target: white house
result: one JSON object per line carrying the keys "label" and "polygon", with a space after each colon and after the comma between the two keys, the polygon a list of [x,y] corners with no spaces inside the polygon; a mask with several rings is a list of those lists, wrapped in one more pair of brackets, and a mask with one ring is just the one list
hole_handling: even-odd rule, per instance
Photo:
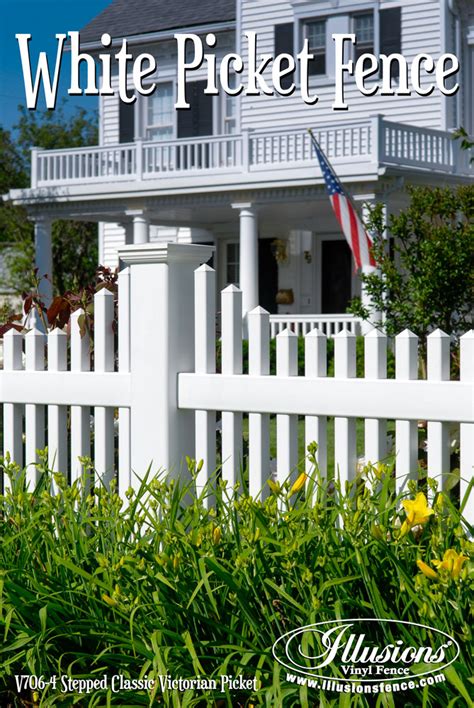
{"label": "white house", "polygon": [[[150,52],[157,58],[156,91],[128,106],[115,95],[100,97],[100,145],[81,149],[33,151],[31,189],[9,193],[15,203],[26,204],[35,224],[39,271],[51,273],[51,220],[72,218],[99,222],[100,263],[116,266],[118,248],[125,243],[169,241],[214,244],[219,290],[232,281],[241,283],[244,313],[260,304],[273,313],[325,315],[344,313],[350,297],[360,292],[360,282],[353,269],[350,252],[331,209],[319,167],[312,150],[307,128],[312,128],[346,188],[361,207],[381,200],[389,213],[403,206],[405,184],[453,185],[473,179],[468,157],[451,138],[451,130],[460,126],[474,132],[474,2],[468,0],[201,0],[198,4],[188,0],[115,0],[81,31],[81,50],[97,54],[104,49],[99,40],[105,31],[113,37],[112,50],[127,38],[134,53]],[[176,33],[216,34],[216,60],[234,50],[248,63],[246,32],[256,32],[259,54],[298,53],[306,37],[314,59],[310,64],[310,89],[320,97],[316,105],[306,105],[297,91],[292,95],[205,95],[205,66],[188,74],[187,94],[190,110],[176,110]],[[401,53],[409,63],[421,52],[436,58],[449,51],[460,58],[459,91],[450,97],[435,90],[429,95],[361,95],[349,77],[346,88],[348,111],[333,111],[335,69],[333,34],[354,32],[358,45],[350,49],[356,59],[361,53]],[[427,74],[421,84],[426,87],[433,78]],[[377,73],[368,84],[380,81]],[[391,84],[397,88],[396,71]]]}

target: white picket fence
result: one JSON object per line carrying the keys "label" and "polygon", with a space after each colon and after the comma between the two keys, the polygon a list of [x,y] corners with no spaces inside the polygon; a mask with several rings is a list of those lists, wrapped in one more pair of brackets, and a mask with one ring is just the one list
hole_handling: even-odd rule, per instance
{"label": "white picket fence", "polygon": [[[248,414],[248,457],[250,493],[260,494],[271,474],[270,447],[270,415],[276,413],[277,477],[282,483],[298,466],[298,416],[304,416],[306,442],[318,441],[318,461],[323,474],[327,467],[327,416],[334,416],[334,466],[343,481],[352,479],[356,471],[356,418],[365,418],[365,460],[375,462],[386,457],[386,420],[395,420],[396,479],[400,489],[408,478],[416,478],[418,453],[417,422],[428,420],[428,471],[444,485],[450,462],[449,423],[460,423],[461,495],[474,474],[474,330],[461,337],[461,381],[449,381],[449,336],[438,330],[429,337],[427,361],[428,380],[418,380],[418,339],[408,331],[400,333],[395,342],[396,379],[386,379],[387,338],[375,330],[365,337],[365,378],[356,378],[356,336],[345,329],[335,336],[335,376],[327,377],[326,336],[315,328],[305,336],[305,376],[298,376],[297,334],[287,329],[276,336],[276,375],[270,375],[270,315],[260,307],[248,314],[249,374],[243,375],[242,336],[242,292],[231,285],[221,294],[221,372],[216,374],[215,307],[215,272],[204,263],[213,250],[205,246],[171,244],[128,246],[120,250],[118,352],[114,350],[113,295],[104,289],[95,296],[95,311],[93,371],[88,338],[79,336],[78,313],[72,317],[70,337],[57,329],[46,336],[36,328],[23,335],[10,330],[4,338],[4,369],[0,374],[0,400],[3,404],[3,447],[20,466],[26,464],[29,483],[37,481],[37,453],[47,442],[50,468],[64,472],[72,481],[82,472],[79,458],[91,455],[91,438],[96,472],[107,484],[116,474],[120,493],[135,485],[151,464],[177,475],[187,474],[183,461],[185,454],[204,461],[196,482],[200,489],[216,470],[216,413],[221,412],[221,444],[222,476],[232,486],[238,480],[243,459],[242,427],[244,414]],[[473,501],[467,513],[474,522]]]}

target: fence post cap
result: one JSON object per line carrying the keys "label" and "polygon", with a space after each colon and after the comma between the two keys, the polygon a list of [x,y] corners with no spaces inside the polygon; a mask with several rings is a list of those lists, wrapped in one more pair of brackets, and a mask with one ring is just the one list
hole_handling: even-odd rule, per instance
{"label": "fence post cap", "polygon": [[161,263],[166,264],[182,262],[194,263],[197,265],[209,260],[215,250],[215,247],[195,244],[179,244],[175,243],[159,244],[148,243],[144,244],[136,244],[122,247],[118,249],[119,262],[123,265],[134,265],[152,263]]}
{"label": "fence post cap", "polygon": [[474,329],[471,329],[460,337],[461,340],[466,341],[470,339],[474,339]]}
{"label": "fence post cap", "polygon": [[195,273],[210,272],[215,272],[215,269],[211,267],[206,263],[204,263],[197,268],[195,269]]}
{"label": "fence post cap", "polygon": [[67,337],[67,333],[62,329],[58,327],[56,327],[50,331],[48,336],[52,338],[56,338]]}
{"label": "fence post cap", "polygon": [[333,336],[335,337],[333,338],[344,339],[355,339],[356,335],[348,330],[347,329],[343,329]]}
{"label": "fence post cap", "polygon": [[319,328],[315,327],[305,335],[306,340],[307,339],[312,338],[317,338],[326,339],[326,336]]}
{"label": "fence post cap", "polygon": [[450,336],[444,332],[444,331],[439,328],[438,328],[428,335],[428,338],[433,339],[438,339],[436,338],[442,339],[446,338],[450,339]]}
{"label": "fence post cap", "polygon": [[235,293],[240,293],[241,291],[235,284],[231,284],[226,287],[226,288],[222,290],[222,294],[230,293],[237,292]]}
{"label": "fence post cap", "polygon": [[250,316],[269,315],[269,312],[261,306],[258,306],[253,309],[247,313],[249,317]]}
{"label": "fence post cap", "polygon": [[396,339],[417,339],[417,335],[407,328],[400,333],[396,336]]}
{"label": "fence post cap", "polygon": [[277,339],[290,338],[297,338],[298,336],[294,331],[286,327],[283,331],[278,334],[277,335]]}

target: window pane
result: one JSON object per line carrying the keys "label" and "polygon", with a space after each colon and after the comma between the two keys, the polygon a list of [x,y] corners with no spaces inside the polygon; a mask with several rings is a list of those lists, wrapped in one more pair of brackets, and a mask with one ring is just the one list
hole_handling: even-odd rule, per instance
{"label": "window pane", "polygon": [[310,50],[317,49],[321,49],[325,50],[326,46],[326,29],[324,21],[320,21],[316,22],[311,22],[306,24],[307,32],[307,37],[309,41],[309,46]]}
{"label": "window pane", "polygon": [[326,59],[325,54],[319,54],[321,55],[316,55],[314,59],[309,61],[308,72],[310,76],[317,75],[324,75],[326,72]]}
{"label": "window pane", "polygon": [[367,13],[369,14],[357,15],[354,18],[354,31],[356,35],[357,41],[359,43],[373,44],[374,38],[374,22],[373,13]]}
{"label": "window pane", "polygon": [[146,125],[146,134],[147,138],[157,140],[169,139],[173,137],[173,88],[171,83],[158,84],[157,89],[147,100]]}

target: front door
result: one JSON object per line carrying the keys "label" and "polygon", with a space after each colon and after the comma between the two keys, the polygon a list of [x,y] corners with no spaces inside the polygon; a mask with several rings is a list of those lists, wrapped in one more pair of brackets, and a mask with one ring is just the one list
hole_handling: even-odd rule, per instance
{"label": "front door", "polygon": [[322,262],[321,266],[322,272],[321,276],[322,292],[322,314],[340,314],[345,313],[352,296],[351,285],[352,276],[351,267],[351,252],[349,246],[345,240],[322,241]]}

